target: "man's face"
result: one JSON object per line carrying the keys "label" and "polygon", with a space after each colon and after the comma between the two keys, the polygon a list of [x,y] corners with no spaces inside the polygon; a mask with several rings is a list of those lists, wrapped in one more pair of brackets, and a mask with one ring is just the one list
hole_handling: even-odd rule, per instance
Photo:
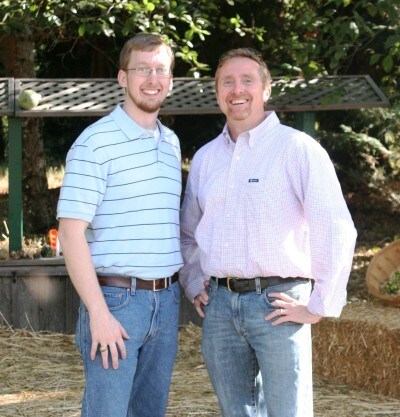
{"label": "man's face", "polygon": [[[162,68],[170,69],[171,63],[171,58],[165,45],[160,47],[152,51],[132,51],[127,69],[119,71],[118,78],[119,84],[126,89],[126,103],[128,107],[135,108],[147,113],[153,113],[158,111],[165,99],[172,86],[172,75],[162,76],[156,75],[155,70]],[[128,70],[135,68],[148,68],[154,70],[148,75],[141,75],[133,70]]]}
{"label": "man's face", "polygon": [[222,112],[227,116],[228,125],[230,121],[244,121],[248,124],[256,126],[264,116],[264,104],[268,99],[270,89],[268,85],[264,87],[259,68],[259,64],[250,58],[240,57],[229,59],[218,71],[216,77],[217,100]]}

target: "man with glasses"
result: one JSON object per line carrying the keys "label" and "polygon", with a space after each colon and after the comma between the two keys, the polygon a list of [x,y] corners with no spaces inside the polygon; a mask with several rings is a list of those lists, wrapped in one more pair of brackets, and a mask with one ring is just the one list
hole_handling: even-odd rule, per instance
{"label": "man with glasses", "polygon": [[203,320],[202,351],[209,374],[217,395],[223,417],[312,417],[311,324],[317,323],[324,315],[338,317],[346,301],[346,286],[351,266],[356,233],[331,161],[322,147],[306,134],[281,124],[275,112],[263,109],[271,94],[271,78],[267,67],[260,54],[250,49],[237,49],[229,52],[221,58],[216,74],[215,84],[218,103],[227,120],[222,133],[198,151],[192,162],[181,215],[181,243],[185,266],[180,270],[181,281],[187,295]]}
{"label": "man with glasses", "polygon": [[179,240],[179,212],[181,189],[180,145],[177,136],[157,120],[158,112],[172,86],[173,52],[168,42],[160,35],[142,33],[128,40],[121,51],[118,82],[125,90],[125,101],[109,114],[87,128],[78,138],[68,153],[66,168],[58,205],[59,237],[69,275],[81,299],[76,335],[76,342],[83,359],[86,381],[81,416],[102,417],[164,417],[177,347],[178,317],[180,292],[176,274],[182,265]]}

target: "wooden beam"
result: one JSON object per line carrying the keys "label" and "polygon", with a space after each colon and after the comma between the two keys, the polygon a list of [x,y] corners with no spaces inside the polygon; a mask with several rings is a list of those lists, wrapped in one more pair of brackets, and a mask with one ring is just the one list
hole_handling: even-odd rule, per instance
{"label": "wooden beam", "polygon": [[9,252],[20,250],[22,247],[23,225],[22,187],[22,119],[10,117],[8,120],[8,141],[9,153],[8,157],[9,183],[9,208],[8,217],[9,239]]}

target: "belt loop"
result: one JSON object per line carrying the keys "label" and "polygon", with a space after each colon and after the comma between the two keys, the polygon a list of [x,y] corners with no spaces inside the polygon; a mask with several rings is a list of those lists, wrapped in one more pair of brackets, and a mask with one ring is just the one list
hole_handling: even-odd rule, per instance
{"label": "belt loop", "polygon": [[215,277],[217,278],[215,279],[216,285],[215,290],[218,290],[219,286],[219,278]]}
{"label": "belt loop", "polygon": [[256,291],[259,296],[261,293],[261,286],[260,277],[255,277]]}
{"label": "belt loop", "polygon": [[136,294],[136,279],[135,277],[131,277],[131,288],[130,292],[131,296],[135,296]]}

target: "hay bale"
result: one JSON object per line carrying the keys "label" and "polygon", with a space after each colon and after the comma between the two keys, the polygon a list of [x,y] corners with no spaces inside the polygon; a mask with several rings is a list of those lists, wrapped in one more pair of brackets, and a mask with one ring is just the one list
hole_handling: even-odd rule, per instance
{"label": "hay bale", "polygon": [[314,371],[316,375],[335,383],[345,384],[360,389],[400,399],[400,317],[398,309],[391,307],[384,307],[371,302],[354,302],[346,306],[340,319],[325,319],[313,327]]}

